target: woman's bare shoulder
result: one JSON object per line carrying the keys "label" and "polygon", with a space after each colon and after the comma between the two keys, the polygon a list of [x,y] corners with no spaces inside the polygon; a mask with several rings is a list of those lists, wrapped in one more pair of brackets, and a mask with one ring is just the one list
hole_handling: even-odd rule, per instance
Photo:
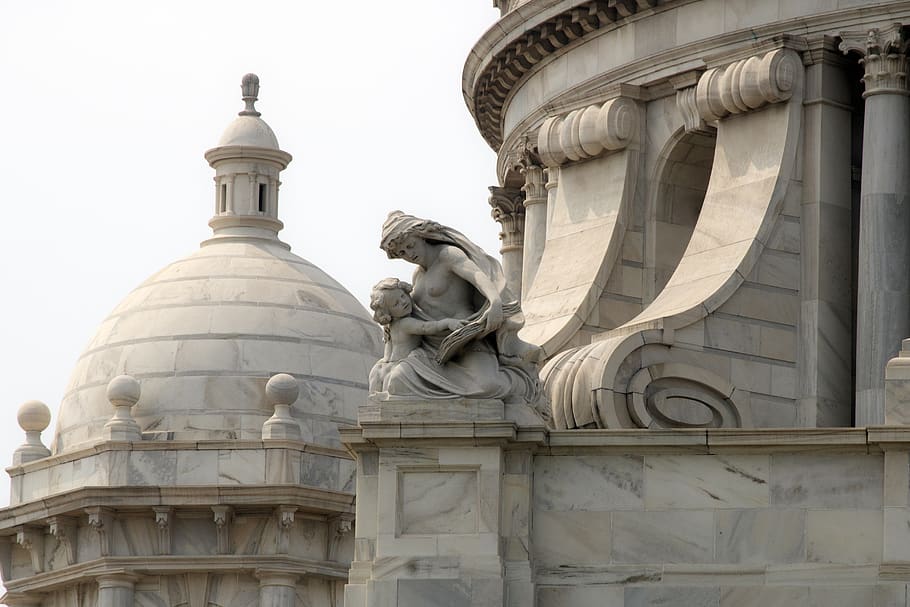
{"label": "woman's bare shoulder", "polygon": [[439,250],[437,260],[447,264],[454,264],[461,263],[469,259],[463,250],[455,246],[447,244],[441,244]]}

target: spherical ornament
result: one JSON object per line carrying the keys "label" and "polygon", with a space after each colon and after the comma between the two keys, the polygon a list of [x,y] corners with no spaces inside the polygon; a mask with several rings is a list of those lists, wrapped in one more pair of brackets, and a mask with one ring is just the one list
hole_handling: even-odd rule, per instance
{"label": "spherical ornament", "polygon": [[297,400],[299,393],[299,385],[297,379],[290,375],[285,373],[280,373],[271,377],[267,383],[266,388],[266,394],[270,404],[284,404],[291,405]]}
{"label": "spherical ornament", "polygon": [[20,426],[25,432],[34,431],[41,432],[47,428],[50,423],[51,417],[51,413],[47,405],[40,401],[34,400],[24,402],[19,408],[17,415],[17,419]]}
{"label": "spherical ornament", "polygon": [[130,375],[119,375],[110,381],[107,388],[107,397],[113,406],[120,406],[125,405],[130,407],[136,404],[140,397],[140,386],[138,381]]}

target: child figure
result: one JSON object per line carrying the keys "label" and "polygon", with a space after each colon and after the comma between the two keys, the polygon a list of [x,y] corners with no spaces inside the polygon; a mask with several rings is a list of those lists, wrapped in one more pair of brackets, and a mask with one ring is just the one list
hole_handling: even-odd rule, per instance
{"label": "child figure", "polygon": [[448,319],[426,321],[412,317],[413,303],[410,295],[411,285],[396,278],[387,278],[382,280],[373,287],[370,300],[370,307],[374,312],[373,319],[383,327],[385,346],[383,358],[375,364],[370,373],[369,390],[371,394],[384,391],[384,381],[389,372],[397,362],[402,360],[421,346],[422,336],[457,330],[466,324],[466,320]]}

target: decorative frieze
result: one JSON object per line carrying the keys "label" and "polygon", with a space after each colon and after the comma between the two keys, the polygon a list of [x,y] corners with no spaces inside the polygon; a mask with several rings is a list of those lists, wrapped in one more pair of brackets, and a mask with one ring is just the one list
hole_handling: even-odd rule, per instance
{"label": "decorative frieze", "polygon": [[491,214],[494,220],[502,226],[499,236],[502,243],[501,254],[514,250],[520,250],[523,246],[525,219],[524,194],[521,189],[494,186],[489,187],[490,192],[489,203],[492,208]]}
{"label": "decorative frieze", "polygon": [[598,156],[607,151],[619,150],[628,146],[636,137],[639,126],[639,108],[635,101],[626,97],[617,97],[603,103],[575,110],[564,116],[551,117],[544,121],[538,135],[538,152],[542,161],[549,167],[558,166],[568,161],[576,161]]}
{"label": "decorative frieze", "polygon": [[866,31],[841,32],[840,50],[845,53],[852,51],[858,52],[864,57],[859,62],[865,67],[863,80],[865,87],[864,98],[874,94],[893,93],[906,95],[910,94],[907,81],[907,61],[908,39],[903,33],[901,23],[895,23],[886,28],[876,28]]}
{"label": "decorative frieze", "polygon": [[703,120],[712,122],[733,114],[737,114],[757,109],[767,104],[780,102],[789,99],[799,71],[804,70],[797,54],[785,49],[777,49],[760,56],[754,56],[723,67],[708,70],[699,78],[695,93],[695,103],[699,115]]}

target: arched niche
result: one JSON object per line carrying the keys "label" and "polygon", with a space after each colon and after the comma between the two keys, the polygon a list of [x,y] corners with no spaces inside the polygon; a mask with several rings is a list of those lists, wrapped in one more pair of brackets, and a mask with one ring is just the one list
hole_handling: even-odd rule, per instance
{"label": "arched niche", "polygon": [[716,138],[713,131],[687,133],[681,129],[669,141],[662,152],[651,194],[645,237],[645,276],[644,295],[645,303],[652,301],[664,288],[681,259],[695,227],[707,190],[713,163]]}

